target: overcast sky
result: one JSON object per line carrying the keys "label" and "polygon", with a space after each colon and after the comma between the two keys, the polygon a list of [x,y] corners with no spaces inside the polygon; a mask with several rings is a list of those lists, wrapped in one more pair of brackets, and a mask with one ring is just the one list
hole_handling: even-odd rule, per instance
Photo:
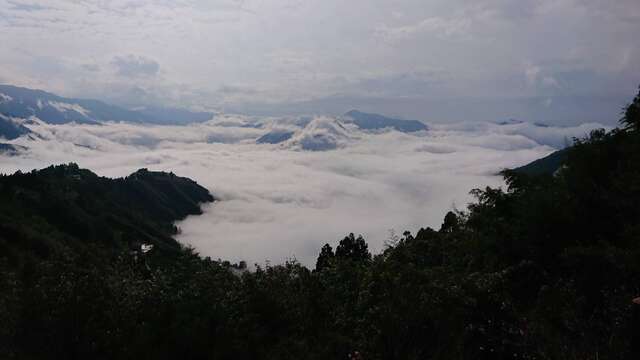
{"label": "overcast sky", "polygon": [[98,98],[126,105],[158,104],[241,112],[339,112],[354,108],[435,121],[468,118],[514,117],[558,123],[615,120],[620,107],[633,96],[640,81],[640,2],[636,0],[545,0],[523,1],[491,0],[456,1],[450,0],[281,0],[109,0],[62,1],[58,0],[0,0],[0,82],[42,89],[69,96]]}

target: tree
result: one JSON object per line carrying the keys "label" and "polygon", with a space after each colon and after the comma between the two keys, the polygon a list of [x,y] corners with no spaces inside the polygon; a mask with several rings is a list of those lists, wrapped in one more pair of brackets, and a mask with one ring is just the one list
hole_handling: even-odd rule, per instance
{"label": "tree", "polygon": [[320,253],[317,259],[315,270],[317,271],[321,271],[331,265],[331,263],[335,256],[332,248],[329,244],[325,244],[322,248]]}
{"label": "tree", "polygon": [[371,255],[368,250],[368,246],[361,234],[356,238],[352,232],[348,236],[341,240],[336,250],[335,256],[340,260],[347,259],[359,262],[362,261],[367,261],[371,259]]}
{"label": "tree", "polygon": [[632,103],[628,105],[621,120],[621,123],[624,124],[626,129],[636,131],[640,131],[640,87],[639,92],[634,99]]}
{"label": "tree", "polygon": [[459,220],[457,215],[454,212],[450,211],[445,215],[444,221],[441,227],[440,232],[452,232],[458,229],[459,224]]}

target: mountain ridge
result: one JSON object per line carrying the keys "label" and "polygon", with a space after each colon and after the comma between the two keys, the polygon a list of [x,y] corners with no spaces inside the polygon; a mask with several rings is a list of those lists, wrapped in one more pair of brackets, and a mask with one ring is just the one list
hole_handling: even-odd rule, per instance
{"label": "mountain ridge", "polygon": [[[194,112],[184,109],[176,109],[165,107],[151,107],[135,110],[128,109],[99,100],[91,99],[68,98],[41,90],[0,84],[0,113],[5,118],[27,119],[34,116],[49,124],[63,124],[73,122],[84,124],[97,124],[110,121],[119,121],[137,123],[164,124],[185,124],[195,122],[203,122],[211,119],[215,114],[206,112]],[[11,132],[8,128],[8,120],[0,118],[0,135],[9,138],[15,136],[16,131]]]}
{"label": "mountain ridge", "polygon": [[533,161],[527,164],[511,169],[511,171],[522,174],[535,176],[538,175],[549,175],[553,174],[561,168],[566,161],[570,147],[555,151],[544,157]]}
{"label": "mountain ridge", "polygon": [[352,123],[364,130],[377,130],[387,128],[392,128],[398,131],[405,132],[413,132],[425,130],[428,130],[428,126],[422,122],[417,120],[411,120],[397,119],[378,114],[361,112],[357,110],[351,110],[343,115],[344,121],[347,123]]}

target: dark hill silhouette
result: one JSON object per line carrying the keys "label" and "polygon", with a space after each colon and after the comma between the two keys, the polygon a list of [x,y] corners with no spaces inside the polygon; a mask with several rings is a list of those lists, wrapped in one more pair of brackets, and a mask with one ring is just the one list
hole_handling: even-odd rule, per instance
{"label": "dark hill silhouette", "polygon": [[0,176],[0,248],[5,255],[16,256],[22,252],[33,253],[45,256],[63,249],[79,249],[95,247],[111,252],[126,248],[138,248],[143,244],[151,244],[168,251],[179,251],[180,247],[171,237],[177,231],[173,222],[189,215],[201,214],[200,203],[214,200],[208,191],[189,179],[176,176],[170,173],[154,172],[142,169],[124,178],[112,179],[101,177],[74,164],[47,167],[37,171]]}
{"label": "dark hill silhouette", "polygon": [[563,149],[554,152],[543,158],[539,159],[525,165],[513,169],[514,172],[516,172],[528,175],[536,175],[553,174],[561,168],[561,167],[566,161],[569,149]]}

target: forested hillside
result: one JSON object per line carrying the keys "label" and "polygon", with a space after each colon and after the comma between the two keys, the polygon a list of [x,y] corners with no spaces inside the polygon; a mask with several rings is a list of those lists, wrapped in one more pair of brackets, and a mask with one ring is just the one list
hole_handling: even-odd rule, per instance
{"label": "forested hillside", "polygon": [[[640,342],[640,304],[634,303],[640,292],[640,93],[625,111],[620,128],[610,132],[596,131],[566,150],[566,158],[558,171],[536,175],[505,170],[506,189],[473,189],[476,200],[464,211],[447,213],[439,230],[428,228],[391,239],[382,254],[371,255],[363,238],[350,234],[332,247],[329,243],[321,249],[315,269],[308,269],[294,262],[246,271],[243,267],[202,257],[172,241],[172,220],[197,212],[199,202],[212,200],[205,190],[186,179],[142,170],[124,179],[108,180],[71,165],[0,177],[0,352],[3,358],[26,359],[344,359],[349,357],[365,359],[637,359]],[[156,245],[150,250],[140,248],[144,244]]]}
{"label": "forested hillside", "polygon": [[48,167],[41,170],[0,177],[0,253],[7,262],[17,269],[60,257],[82,257],[93,263],[108,263],[122,252],[140,250],[143,245],[151,246],[164,255],[179,253],[182,247],[171,237],[178,231],[172,222],[192,214],[200,214],[200,203],[214,200],[208,191],[189,179],[178,177],[173,174],[149,171],[142,169],[125,178],[111,179],[100,177],[88,170],[78,168],[75,164]]}

